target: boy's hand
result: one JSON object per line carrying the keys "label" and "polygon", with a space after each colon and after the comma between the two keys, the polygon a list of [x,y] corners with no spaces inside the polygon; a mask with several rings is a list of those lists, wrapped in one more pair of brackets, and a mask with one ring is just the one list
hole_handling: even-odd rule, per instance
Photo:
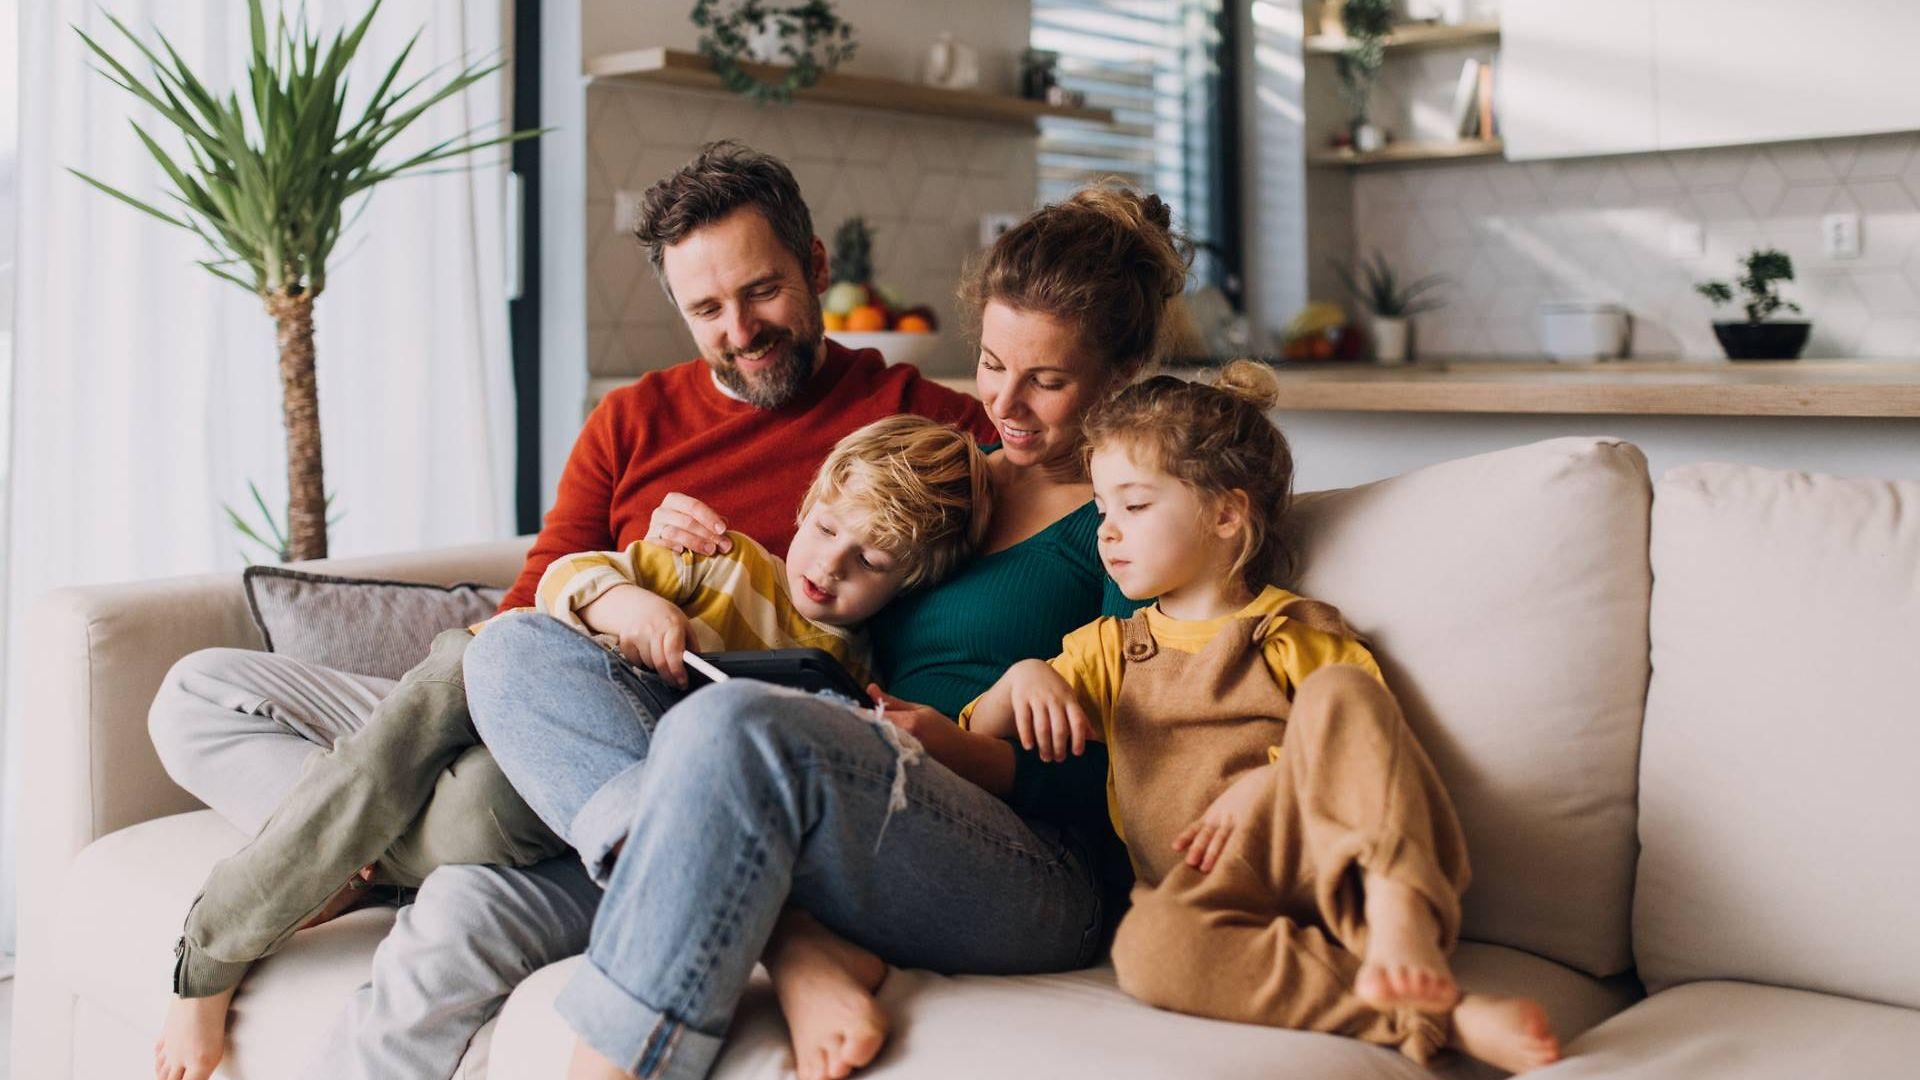
{"label": "boy's hand", "polygon": [[661,504],[651,515],[649,529],[645,538],[648,542],[667,547],[678,553],[693,551],[708,555],[731,550],[731,540],[726,535],[726,524],[718,513],[701,501],[690,496],[675,492],[665,496]]}
{"label": "boy's hand", "polygon": [[647,666],[672,685],[684,691],[689,685],[683,658],[689,639],[689,620],[679,608],[663,598],[637,586],[624,585],[613,588],[578,611],[579,617],[595,632],[617,637],[620,654],[630,662]]}
{"label": "boy's hand", "polygon": [[1005,677],[1010,692],[1015,729],[1023,748],[1036,749],[1044,762],[1062,762],[1069,753],[1076,756],[1083,754],[1091,728],[1077,695],[1063,677],[1043,660],[1024,660],[1010,668]]}
{"label": "boy's hand", "polygon": [[1216,797],[1199,819],[1192,823],[1177,836],[1173,843],[1174,850],[1186,853],[1185,862],[1205,874],[1213,868],[1234,832],[1252,819],[1253,815],[1261,811],[1262,769],[1247,773]]}

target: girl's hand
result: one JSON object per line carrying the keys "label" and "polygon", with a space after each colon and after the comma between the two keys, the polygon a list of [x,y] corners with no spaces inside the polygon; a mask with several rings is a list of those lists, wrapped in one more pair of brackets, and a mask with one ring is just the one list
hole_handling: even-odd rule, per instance
{"label": "girl's hand", "polygon": [[648,542],[669,548],[677,553],[692,551],[708,555],[731,550],[731,540],[725,536],[727,529],[724,521],[717,512],[698,499],[677,492],[668,494],[651,516],[649,529],[645,538]]}
{"label": "girl's hand", "polygon": [[1205,873],[1212,869],[1235,831],[1253,818],[1262,808],[1260,770],[1254,770],[1241,777],[1216,797],[1199,819],[1182,831],[1173,842],[1174,851],[1186,852],[1185,863]]}
{"label": "girl's hand", "polygon": [[1011,697],[1015,728],[1023,748],[1037,750],[1042,761],[1062,762],[1070,753],[1075,756],[1082,754],[1091,733],[1091,726],[1075,692],[1062,676],[1043,660],[1025,660],[1014,665],[1005,676]]}
{"label": "girl's hand", "polygon": [[935,741],[949,729],[959,731],[955,722],[930,706],[906,701],[887,693],[874,683],[869,683],[867,689],[873,700],[882,707],[884,718],[902,731],[923,742]]}
{"label": "girl's hand", "polygon": [[681,609],[659,596],[637,586],[623,585],[615,587],[578,611],[580,619],[596,632],[616,636],[620,654],[631,663],[648,666],[671,685],[684,690],[689,686],[683,657],[690,637],[688,618]]}

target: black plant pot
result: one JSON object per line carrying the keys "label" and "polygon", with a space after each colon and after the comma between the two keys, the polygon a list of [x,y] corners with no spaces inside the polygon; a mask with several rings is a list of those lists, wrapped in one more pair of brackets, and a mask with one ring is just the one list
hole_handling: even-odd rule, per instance
{"label": "black plant pot", "polygon": [[1775,322],[1717,322],[1713,324],[1715,334],[1730,360],[1797,360],[1809,337],[1811,323],[1804,321],[1779,321]]}

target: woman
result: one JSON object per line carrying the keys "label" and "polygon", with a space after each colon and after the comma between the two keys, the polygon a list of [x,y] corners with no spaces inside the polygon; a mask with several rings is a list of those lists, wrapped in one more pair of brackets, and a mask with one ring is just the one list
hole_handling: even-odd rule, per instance
{"label": "woman", "polygon": [[[884,722],[835,703],[740,680],[702,692],[668,713],[653,733],[639,731],[603,660],[526,620],[524,679],[468,679],[474,718],[503,768],[535,805],[586,807],[586,820],[618,813],[625,837],[595,921],[588,962],[556,1003],[580,1037],[570,1076],[704,1076],[762,948],[790,1023],[801,1076],[842,1076],[873,1059],[885,1038],[884,1019],[870,997],[890,962],[951,972],[1006,973],[1075,969],[1097,958],[1111,914],[1111,833],[1104,819],[1104,756],[1097,750],[1053,766],[1007,742],[962,732],[948,718],[1018,659],[1053,655],[1063,634],[1104,612],[1130,610],[1102,573],[1095,545],[1097,522],[1081,460],[1081,415],[1153,361],[1187,269],[1162,202],[1098,187],[1041,210],[1004,235],[970,275],[963,294],[980,320],[978,390],[1003,439],[991,460],[996,499],[983,554],[935,589],[899,601],[871,626],[879,665],[890,681]],[[650,539],[708,550],[726,524],[697,501],[678,496],[656,513]],[[593,776],[625,775],[617,808],[555,759],[590,760]]]}

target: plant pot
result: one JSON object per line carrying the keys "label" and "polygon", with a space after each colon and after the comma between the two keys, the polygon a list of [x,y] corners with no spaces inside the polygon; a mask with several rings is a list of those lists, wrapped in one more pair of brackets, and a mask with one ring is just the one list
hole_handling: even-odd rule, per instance
{"label": "plant pot", "polygon": [[1352,146],[1355,151],[1361,153],[1371,153],[1382,149],[1385,143],[1384,131],[1370,122],[1361,121],[1353,124],[1350,130]]}
{"label": "plant pot", "polygon": [[1373,316],[1368,321],[1369,335],[1372,341],[1375,362],[1382,364],[1401,364],[1408,360],[1409,322],[1404,318]]}
{"label": "plant pot", "polygon": [[1810,323],[1805,321],[1764,322],[1715,322],[1712,327],[1729,360],[1796,360],[1805,347],[1810,331]]}

